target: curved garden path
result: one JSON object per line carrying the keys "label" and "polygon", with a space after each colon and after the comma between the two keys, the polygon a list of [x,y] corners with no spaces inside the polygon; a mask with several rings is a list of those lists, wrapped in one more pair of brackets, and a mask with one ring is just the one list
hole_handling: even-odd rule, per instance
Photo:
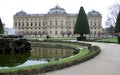
{"label": "curved garden path", "polygon": [[50,72],[42,74],[37,74],[40,75],[120,75],[120,45],[116,44],[108,43],[103,43],[89,42],[90,43],[94,45],[96,45],[100,46],[102,51],[101,52],[99,55],[92,59],[80,64],[72,66],[72,67],[67,68],[60,70]]}

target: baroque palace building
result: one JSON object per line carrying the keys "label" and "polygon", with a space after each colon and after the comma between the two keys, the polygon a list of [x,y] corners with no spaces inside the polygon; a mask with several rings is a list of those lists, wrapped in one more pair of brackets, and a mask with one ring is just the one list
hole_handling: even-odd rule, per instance
{"label": "baroque palace building", "polygon": [[[16,34],[29,36],[34,37],[34,36],[41,37],[46,37],[44,36],[48,35],[52,37],[72,37],[77,36],[73,34],[74,28],[76,22],[77,16],[77,14],[70,14],[65,11],[65,9],[64,9],[57,5],[58,6],[54,6],[56,7],[50,9],[47,14],[28,14],[22,10],[22,11],[16,13],[13,18],[14,25],[13,26],[16,31]],[[91,33],[88,35],[91,37],[101,37],[102,33],[102,17],[100,13],[94,10],[91,11],[87,13],[89,14],[87,14],[90,30]]]}

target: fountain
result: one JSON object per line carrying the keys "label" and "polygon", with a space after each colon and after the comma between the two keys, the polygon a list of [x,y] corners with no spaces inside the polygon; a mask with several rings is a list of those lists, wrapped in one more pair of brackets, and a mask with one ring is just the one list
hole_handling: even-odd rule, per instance
{"label": "fountain", "polygon": [[26,39],[21,35],[7,35],[1,34],[0,37],[0,53],[4,54],[8,53],[7,54],[22,53],[25,52],[30,52],[31,49],[30,44],[27,40],[28,39]]}

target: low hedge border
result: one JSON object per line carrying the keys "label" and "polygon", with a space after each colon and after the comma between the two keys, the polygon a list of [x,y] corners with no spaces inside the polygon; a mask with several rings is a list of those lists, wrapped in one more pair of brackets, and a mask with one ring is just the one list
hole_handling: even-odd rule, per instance
{"label": "low hedge border", "polygon": [[[68,67],[70,67],[70,66],[78,64],[88,60],[94,57],[100,53],[100,48],[97,46],[89,46],[89,52],[85,55],[82,56],[82,57],[72,60],[67,61],[69,62],[64,62],[57,64],[57,62],[58,61],[53,62],[49,65],[45,64],[47,66],[41,66],[40,68],[38,67],[33,68],[31,65],[31,69],[26,69],[20,70],[13,72],[15,71],[11,72],[0,73],[0,75],[31,75],[43,73],[56,70]],[[74,56],[80,55],[78,54]],[[52,64],[55,63],[56,63],[56,64]],[[64,60],[63,58],[62,60]],[[95,50],[92,50],[93,49]]]}

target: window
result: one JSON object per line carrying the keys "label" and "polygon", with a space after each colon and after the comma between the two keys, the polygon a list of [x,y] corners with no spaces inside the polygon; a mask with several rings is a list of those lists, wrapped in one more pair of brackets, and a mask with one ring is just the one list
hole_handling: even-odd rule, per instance
{"label": "window", "polygon": [[61,22],[61,25],[63,25],[63,19]]}
{"label": "window", "polygon": [[56,36],[57,35],[57,31],[55,31]]}
{"label": "window", "polygon": [[50,34],[52,34],[52,31],[50,31]]}
{"label": "window", "polygon": [[98,26],[100,26],[100,20],[98,23]]}
{"label": "window", "polygon": [[19,25],[20,27],[20,23],[19,21]]}
{"label": "window", "polygon": [[39,22],[39,26],[41,26],[41,22]]}
{"label": "window", "polygon": [[98,35],[99,34],[102,32],[98,31]]}
{"label": "window", "polygon": [[101,29],[100,25],[98,28]]}
{"label": "window", "polygon": [[45,22],[43,22],[43,27],[45,24]]}
{"label": "window", "polygon": [[22,26],[24,26],[24,22],[23,21]]}
{"label": "window", "polygon": [[94,35],[96,35],[96,31],[95,30]]}
{"label": "window", "polygon": [[15,22],[15,26],[17,26],[17,22]]}
{"label": "window", "polygon": [[50,25],[52,25],[52,21],[50,21]]}
{"label": "window", "polygon": [[35,26],[37,26],[37,23],[35,21]]}
{"label": "window", "polygon": [[57,25],[57,20],[56,18],[55,24]]}
{"label": "window", "polygon": [[66,20],[66,26],[68,24]]}
{"label": "window", "polygon": [[45,34],[45,31],[43,31],[43,34]]}
{"label": "window", "polygon": [[29,26],[29,23],[27,21],[27,26]]}
{"label": "window", "polygon": [[94,19],[94,24],[96,27],[96,19]]}
{"label": "window", "polygon": [[69,21],[69,26],[71,26],[71,21]]}
{"label": "window", "polygon": [[31,26],[33,26],[33,23],[31,21]]}
{"label": "window", "polygon": [[96,22],[94,22],[95,27],[96,26]]}

